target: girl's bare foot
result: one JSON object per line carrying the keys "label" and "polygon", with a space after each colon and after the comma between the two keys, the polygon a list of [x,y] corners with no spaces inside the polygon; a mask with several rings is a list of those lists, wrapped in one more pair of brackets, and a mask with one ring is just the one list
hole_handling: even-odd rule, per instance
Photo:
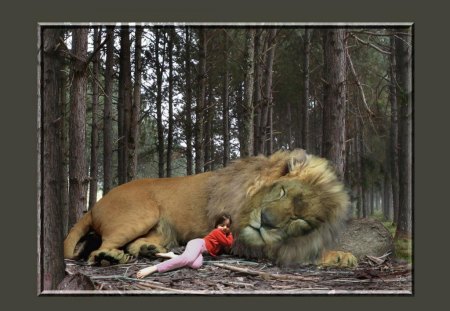
{"label": "girl's bare foot", "polygon": [[178,255],[177,255],[172,252],[167,252],[169,253],[157,253],[155,254],[157,257],[166,258],[170,258],[168,259],[174,258],[180,256]]}
{"label": "girl's bare foot", "polygon": [[156,264],[155,266],[151,266],[140,270],[137,272],[136,277],[140,279],[145,277],[157,271]]}

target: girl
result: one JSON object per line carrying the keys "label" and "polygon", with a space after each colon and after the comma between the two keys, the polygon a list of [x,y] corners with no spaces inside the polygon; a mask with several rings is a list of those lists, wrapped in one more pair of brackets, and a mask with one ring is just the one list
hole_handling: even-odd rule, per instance
{"label": "girl", "polygon": [[215,222],[215,229],[211,231],[208,235],[203,238],[199,238],[191,240],[188,242],[184,251],[181,255],[177,255],[172,252],[164,253],[156,253],[155,256],[166,258],[170,258],[170,260],[142,269],[137,272],[137,278],[143,278],[155,272],[164,272],[187,266],[197,269],[203,265],[203,258],[202,253],[207,252],[212,256],[215,257],[232,246],[233,240],[233,236],[229,229],[232,222],[230,214],[221,214]]}

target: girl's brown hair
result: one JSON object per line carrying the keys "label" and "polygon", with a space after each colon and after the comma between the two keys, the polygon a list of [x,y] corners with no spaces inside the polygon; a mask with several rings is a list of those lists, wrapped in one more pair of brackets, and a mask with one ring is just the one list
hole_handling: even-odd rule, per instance
{"label": "girl's brown hair", "polygon": [[214,226],[215,228],[219,225],[224,223],[226,221],[224,220],[229,220],[230,225],[231,227],[232,221],[231,217],[230,215],[226,213],[221,213],[217,218]]}

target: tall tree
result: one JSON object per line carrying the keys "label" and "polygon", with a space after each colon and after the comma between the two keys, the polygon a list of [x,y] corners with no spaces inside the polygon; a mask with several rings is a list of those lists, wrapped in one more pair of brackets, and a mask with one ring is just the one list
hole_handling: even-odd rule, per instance
{"label": "tall tree", "polygon": [[166,176],[171,178],[172,174],[172,170],[173,140],[174,124],[173,115],[173,49],[175,37],[175,29],[170,27],[169,34],[169,38],[167,51],[168,55],[169,69],[168,88],[169,96],[168,100],[169,110],[168,129],[167,150],[167,157]]}
{"label": "tall tree", "polygon": [[112,149],[113,151],[112,142],[112,107],[113,85],[113,81],[114,45],[114,26],[107,26],[107,40],[106,57],[105,80],[104,108],[103,119],[103,175],[103,196],[112,188]]}
{"label": "tall tree", "polygon": [[265,40],[265,35],[266,31],[263,29],[258,29],[255,34],[255,75],[254,82],[255,80],[254,93],[255,121],[254,128],[254,153],[255,155],[264,153],[264,144],[266,124],[266,120],[263,121],[263,114],[266,108],[265,103],[262,99],[263,77],[263,72],[265,60],[266,50]]}
{"label": "tall tree", "polygon": [[99,49],[101,38],[101,32],[98,27],[94,27],[94,51],[97,51],[93,57],[93,71],[92,88],[93,92],[92,97],[92,113],[91,136],[91,145],[90,168],[89,193],[89,208],[93,207],[97,200],[97,193],[98,171],[98,126],[97,122],[99,94],[99,89],[98,85],[100,54],[97,49]]}
{"label": "tall tree", "polygon": [[241,142],[243,154],[240,155],[244,157],[253,155],[253,150],[254,142],[253,144],[254,134],[254,124],[253,126],[254,118],[253,91],[254,89],[254,54],[255,32],[255,28],[248,28],[246,31],[246,45],[245,68],[245,84],[244,82],[245,95],[243,129],[244,140]]}
{"label": "tall tree", "polygon": [[397,89],[397,100],[400,112],[399,119],[400,126],[399,133],[400,146],[399,161],[399,211],[396,235],[396,239],[411,238],[412,230],[412,60],[411,35],[409,30],[402,29],[396,36],[395,43],[396,67]]}
{"label": "tall tree", "polygon": [[71,92],[70,114],[69,137],[69,147],[70,151],[69,164],[69,198],[70,202],[69,221],[69,227],[71,227],[83,216],[83,212],[86,211],[86,195],[87,185],[85,149],[86,149],[86,102],[87,80],[86,64],[88,35],[88,28],[78,28],[73,31],[72,45],[73,49],[72,54],[76,55],[72,60],[72,68],[73,72]]}
{"label": "tall tree", "polygon": [[329,159],[334,164],[338,174],[344,178],[345,156],[345,134],[346,84],[345,85],[346,76],[345,30],[343,29],[325,29],[323,34],[324,44],[324,93],[323,126],[323,156]]}
{"label": "tall tree", "polygon": [[229,108],[229,65],[228,36],[227,29],[223,29],[223,42],[224,46],[223,53],[223,83],[222,102],[223,106],[222,111],[222,121],[223,143],[223,167],[227,166],[230,160],[230,135],[229,131],[230,127]]}
{"label": "tall tree", "polygon": [[302,118],[301,127],[301,147],[306,150],[309,150],[308,134],[309,130],[309,116],[308,112],[309,98],[310,69],[310,61],[311,39],[311,35],[312,29],[306,27],[305,31],[304,42],[304,51],[303,74],[303,97],[301,103],[301,114]]}
{"label": "tall tree", "polygon": [[198,90],[196,110],[195,138],[195,172],[199,173],[203,171],[204,161],[204,129],[203,131],[204,123],[205,97],[206,87],[206,55],[207,51],[206,40],[206,31],[204,28],[200,28],[198,32],[199,34],[199,66],[197,79],[198,81]]}
{"label": "tall tree", "polygon": [[[273,154],[273,95],[272,90],[273,70],[273,66],[275,55],[275,51],[276,43],[275,41],[277,30],[278,29],[274,28],[269,31],[267,38],[268,42],[267,46],[269,50],[268,52],[265,73],[266,82],[265,83],[265,108],[263,122],[263,128],[264,130],[261,134],[263,142],[267,140],[267,147],[263,147],[263,152],[267,155]],[[268,128],[269,139],[266,138],[266,128]],[[267,122],[267,116],[268,115],[269,119]],[[290,136],[289,139],[290,142]]]}
{"label": "tall tree", "polygon": [[54,28],[48,28],[43,30],[43,45],[42,54],[43,77],[42,98],[41,135],[41,145],[37,146],[42,149],[42,160],[39,167],[42,178],[42,196],[40,202],[40,211],[41,215],[40,232],[42,242],[40,249],[41,257],[40,284],[38,285],[41,290],[54,290],[64,277],[62,211],[60,203],[59,188],[60,184],[58,178],[60,171],[59,151],[60,146],[59,129],[59,118],[61,117],[59,109],[59,72],[61,69],[61,63],[57,48],[60,42],[61,30]]}
{"label": "tall tree", "polygon": [[187,175],[192,175],[193,161],[192,138],[192,94],[191,71],[191,55],[190,51],[191,45],[191,37],[189,27],[186,27],[185,32],[185,50],[186,54],[185,61],[186,89],[185,87],[186,93],[185,124],[186,146]]}
{"label": "tall tree", "polygon": [[131,47],[129,26],[122,26],[120,30],[120,60],[119,87],[118,118],[119,116],[118,129],[119,136],[118,143],[118,174],[119,184],[127,183],[128,176],[127,172],[128,166],[128,143],[127,143],[130,130],[130,116],[132,104],[132,92],[131,69]]}
{"label": "tall tree", "polygon": [[[163,37],[163,46],[165,46],[165,34],[162,29],[155,29],[155,60],[156,76],[157,92],[156,97],[157,119],[158,145],[158,177],[164,177],[164,130],[162,116],[162,83],[164,64],[164,60],[160,61],[160,56],[164,58],[165,48],[161,49],[160,50],[161,33]],[[159,52],[162,51],[162,53]]]}
{"label": "tall tree", "polygon": [[136,177],[138,157],[138,144],[139,122],[139,116],[141,108],[141,96],[142,74],[142,38],[143,30],[142,26],[136,26],[135,35],[135,48],[134,78],[133,98],[130,116],[130,127],[128,139],[128,167],[127,172],[129,181],[134,179]]}
{"label": "tall tree", "polygon": [[393,219],[394,223],[398,223],[399,199],[399,165],[398,160],[399,156],[398,135],[398,107],[397,103],[396,80],[395,40],[393,34],[390,38],[390,51],[391,53],[389,58],[390,62],[389,71],[389,75],[390,79],[389,84],[389,98],[391,110],[390,135],[390,149],[389,156],[390,162],[390,169],[392,193],[393,207],[394,215]]}

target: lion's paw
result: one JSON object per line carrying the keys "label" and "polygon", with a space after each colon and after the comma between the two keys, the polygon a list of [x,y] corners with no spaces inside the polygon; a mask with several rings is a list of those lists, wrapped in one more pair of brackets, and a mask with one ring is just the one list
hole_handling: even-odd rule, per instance
{"label": "lion's paw", "polygon": [[144,244],[140,246],[139,253],[140,256],[150,258],[152,259],[157,257],[156,254],[157,253],[161,253],[166,251],[166,250],[162,248],[152,244]]}
{"label": "lion's paw", "polygon": [[123,264],[128,263],[136,259],[131,255],[121,250],[115,249],[101,249],[91,253],[88,260],[88,264],[93,265],[108,266],[118,264]]}
{"label": "lion's paw", "polygon": [[322,256],[320,266],[327,267],[333,267],[352,268],[356,267],[358,264],[357,258],[351,253],[347,252],[339,251],[326,251]]}

